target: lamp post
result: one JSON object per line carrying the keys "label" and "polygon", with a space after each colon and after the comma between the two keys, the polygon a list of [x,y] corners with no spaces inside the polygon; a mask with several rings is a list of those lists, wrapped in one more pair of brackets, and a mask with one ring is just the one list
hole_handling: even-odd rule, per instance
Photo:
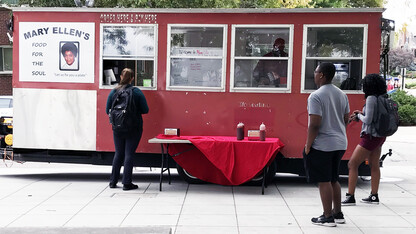
{"label": "lamp post", "polygon": [[400,71],[402,78],[402,90],[404,90],[405,86],[405,82],[406,68],[401,68],[401,71]]}
{"label": "lamp post", "polygon": [[388,53],[390,49],[390,43],[391,45],[390,36],[395,34],[391,34],[392,30],[394,33],[395,27],[395,21],[383,18],[381,18],[381,21],[380,28],[382,32],[382,52],[380,56],[380,62],[384,61],[383,62],[383,75],[386,80],[389,68],[389,62]]}

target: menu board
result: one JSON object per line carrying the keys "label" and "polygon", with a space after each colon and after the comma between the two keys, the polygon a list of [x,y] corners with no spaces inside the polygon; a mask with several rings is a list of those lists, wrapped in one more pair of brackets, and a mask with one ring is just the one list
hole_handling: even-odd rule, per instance
{"label": "menu board", "polygon": [[176,59],[171,59],[171,72],[170,77],[172,86],[184,86],[207,87],[221,87],[222,75],[222,59],[197,59],[193,58],[189,59],[185,58],[178,58]]}

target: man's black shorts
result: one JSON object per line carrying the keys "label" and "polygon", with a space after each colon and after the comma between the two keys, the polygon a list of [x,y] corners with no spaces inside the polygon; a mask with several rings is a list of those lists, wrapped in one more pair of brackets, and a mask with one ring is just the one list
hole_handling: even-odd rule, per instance
{"label": "man's black shorts", "polygon": [[317,150],[311,147],[309,154],[305,156],[305,151],[303,151],[303,155],[305,170],[308,182],[334,182],[338,181],[339,177],[339,168],[341,159],[345,152],[345,150],[332,151],[328,152]]}

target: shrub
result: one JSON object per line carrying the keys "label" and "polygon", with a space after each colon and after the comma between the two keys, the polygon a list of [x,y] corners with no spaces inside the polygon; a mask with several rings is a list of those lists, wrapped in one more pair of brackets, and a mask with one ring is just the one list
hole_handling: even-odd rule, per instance
{"label": "shrub", "polygon": [[405,84],[405,86],[407,89],[411,89],[416,88],[416,81],[415,83]]}
{"label": "shrub", "polygon": [[399,90],[398,90],[391,95],[392,99],[398,103],[399,109],[398,107],[398,112],[400,120],[400,125],[408,126],[415,125],[416,125],[416,98],[412,95],[408,95],[405,91]]}
{"label": "shrub", "polygon": [[391,95],[391,96],[394,101],[395,101],[400,105],[398,106],[403,105],[409,104],[412,105],[416,105],[416,97],[415,97],[412,95],[407,94],[405,91],[402,90],[398,90]]}
{"label": "shrub", "polygon": [[404,105],[399,106],[398,112],[400,121],[399,124],[399,125],[406,126],[411,126],[416,125],[416,106],[408,104]]}

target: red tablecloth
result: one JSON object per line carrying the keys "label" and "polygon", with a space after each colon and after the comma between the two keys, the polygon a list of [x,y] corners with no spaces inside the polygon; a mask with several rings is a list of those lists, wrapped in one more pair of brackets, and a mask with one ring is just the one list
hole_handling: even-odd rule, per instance
{"label": "red tablecloth", "polygon": [[202,180],[213,183],[225,185],[239,185],[248,181],[258,174],[267,164],[273,160],[276,155],[284,145],[278,138],[266,138],[266,141],[248,141],[246,137],[243,141],[237,141],[235,137],[213,136],[187,136],[175,137],[162,135],[158,135],[157,138],[162,139],[178,139],[191,141],[193,145],[185,144],[170,144],[169,149],[169,153],[178,164],[192,175]]}

